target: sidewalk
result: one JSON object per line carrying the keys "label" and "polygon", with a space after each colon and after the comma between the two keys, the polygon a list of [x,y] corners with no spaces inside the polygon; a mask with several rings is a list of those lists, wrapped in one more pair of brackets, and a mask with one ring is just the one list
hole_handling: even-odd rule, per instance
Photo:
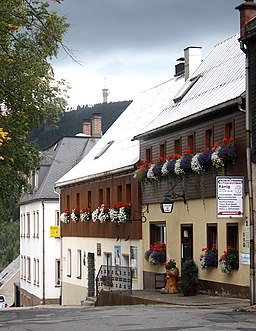
{"label": "sidewalk", "polygon": [[208,295],[204,294],[197,294],[194,296],[184,296],[180,293],[176,294],[161,294],[159,290],[132,290],[132,297],[139,298],[152,301],[152,304],[166,304],[170,305],[193,306],[228,306],[232,308],[245,308],[250,306],[250,299],[243,299],[227,297],[213,296]]}

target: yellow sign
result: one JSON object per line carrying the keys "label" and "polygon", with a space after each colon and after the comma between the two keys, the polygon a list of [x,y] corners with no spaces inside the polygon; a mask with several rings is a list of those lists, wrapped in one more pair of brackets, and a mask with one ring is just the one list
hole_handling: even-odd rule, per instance
{"label": "yellow sign", "polygon": [[50,237],[52,237],[59,238],[60,236],[60,226],[50,226]]}

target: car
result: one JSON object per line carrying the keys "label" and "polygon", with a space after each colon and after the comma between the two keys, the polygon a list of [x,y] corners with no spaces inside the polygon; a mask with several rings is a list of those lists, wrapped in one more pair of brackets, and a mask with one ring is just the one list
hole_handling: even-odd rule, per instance
{"label": "car", "polygon": [[3,309],[7,308],[7,304],[6,299],[4,295],[0,295],[0,309]]}

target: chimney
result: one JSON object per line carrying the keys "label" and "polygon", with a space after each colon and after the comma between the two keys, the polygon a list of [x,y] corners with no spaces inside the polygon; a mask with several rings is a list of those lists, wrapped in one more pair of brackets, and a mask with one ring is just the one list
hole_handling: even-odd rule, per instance
{"label": "chimney", "polygon": [[191,46],[184,49],[185,67],[185,80],[187,80],[191,76],[201,63],[202,59],[202,47]]}
{"label": "chimney", "polygon": [[102,118],[101,114],[98,114],[94,113],[92,119],[92,137],[101,137],[102,135]]}
{"label": "chimney", "polygon": [[240,12],[240,38],[242,38],[245,34],[245,26],[250,20],[256,16],[256,3],[252,0],[250,1],[246,0],[245,2],[235,8],[236,10],[237,8]]}
{"label": "chimney", "polygon": [[182,58],[178,58],[176,61],[180,62],[179,63],[175,65],[175,77],[179,76],[183,74],[184,74],[184,68],[185,64],[184,61],[185,61],[184,57],[180,57]]}
{"label": "chimney", "polygon": [[89,119],[85,119],[83,122],[83,134],[89,137],[91,137],[91,121]]}

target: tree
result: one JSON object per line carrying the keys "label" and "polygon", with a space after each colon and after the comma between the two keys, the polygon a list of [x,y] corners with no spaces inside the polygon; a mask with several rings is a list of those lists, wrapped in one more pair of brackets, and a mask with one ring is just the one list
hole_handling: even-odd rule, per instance
{"label": "tree", "polygon": [[19,199],[23,189],[28,189],[26,178],[30,172],[39,167],[39,152],[36,146],[28,142],[26,138],[33,128],[38,127],[49,118],[57,121],[59,116],[66,106],[65,97],[66,86],[64,81],[56,81],[50,60],[57,55],[58,50],[62,43],[62,38],[68,27],[65,18],[60,16],[54,11],[50,11],[50,4],[43,0],[1,0],[0,19],[0,64],[1,68],[0,75],[0,133],[5,132],[0,137],[0,220],[8,220],[12,215],[14,207]]}

